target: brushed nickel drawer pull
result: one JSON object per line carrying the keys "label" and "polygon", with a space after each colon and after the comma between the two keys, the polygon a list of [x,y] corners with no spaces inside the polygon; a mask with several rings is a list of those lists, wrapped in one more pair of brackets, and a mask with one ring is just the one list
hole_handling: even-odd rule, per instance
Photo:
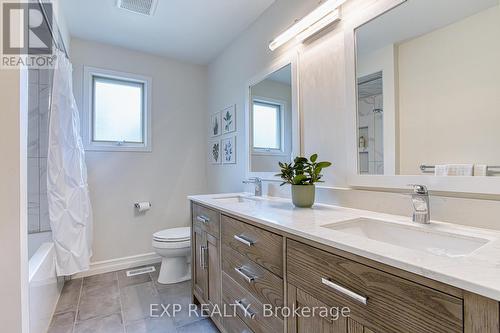
{"label": "brushed nickel drawer pull", "polygon": [[199,250],[199,265],[201,268],[205,268],[203,266],[204,264],[203,255],[204,251],[203,253],[203,247],[200,247]]}
{"label": "brushed nickel drawer pull", "polygon": [[210,220],[211,219],[205,216],[198,215],[196,219],[200,222],[204,224],[207,224]]}
{"label": "brushed nickel drawer pull", "polygon": [[252,283],[254,282],[256,278],[248,275],[244,272],[244,268],[242,267],[240,268],[234,268],[235,271],[245,279],[248,283]]}
{"label": "brushed nickel drawer pull", "polygon": [[206,253],[208,249],[209,248],[205,246],[201,246],[200,249],[200,266],[202,269],[206,269],[207,268],[207,264],[206,262],[207,260]]}
{"label": "brushed nickel drawer pull", "polygon": [[252,246],[256,243],[254,242],[256,241],[250,240],[241,235],[234,235],[234,239],[235,239],[244,244],[248,246]]}
{"label": "brushed nickel drawer pull", "polygon": [[208,246],[204,246],[203,249],[203,255],[204,265],[204,269],[207,269],[208,267]]}
{"label": "brushed nickel drawer pull", "polygon": [[246,306],[245,306],[241,300],[236,300],[235,303],[236,306],[240,308],[243,312],[245,316],[246,317],[250,317],[248,318],[254,319],[255,315],[256,314],[248,310]]}
{"label": "brushed nickel drawer pull", "polygon": [[365,305],[367,305],[367,297],[362,296],[354,292],[335,283],[326,278],[322,278],[322,284],[323,284],[347,296]]}

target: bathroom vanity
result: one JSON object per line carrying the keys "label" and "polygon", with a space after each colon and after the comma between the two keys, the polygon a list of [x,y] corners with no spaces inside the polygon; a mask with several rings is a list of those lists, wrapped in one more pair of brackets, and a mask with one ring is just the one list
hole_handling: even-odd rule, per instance
{"label": "bathroom vanity", "polygon": [[[500,232],[436,222],[426,225],[417,225],[409,218],[327,205],[317,205],[312,209],[294,209],[289,200],[276,198],[259,198],[243,194],[190,196],[192,208],[192,270],[194,302],[222,308],[226,305],[235,304],[237,316],[217,316],[211,317],[221,331],[229,332],[418,332],[475,332],[480,333],[499,332],[500,300]],[[274,307],[333,307],[350,309],[350,316],[341,316],[336,320],[327,316],[283,316],[282,311],[270,317],[264,315],[264,304]],[[397,232],[399,237],[390,237]]]}
{"label": "bathroom vanity", "polygon": [[[433,194],[453,197],[498,199],[500,185],[498,152],[498,80],[491,73],[498,69],[498,27],[500,8],[497,1],[441,1],[439,6],[433,1],[379,0],[350,0],[342,4],[342,20],[323,33],[331,35],[329,48],[345,50],[344,54],[335,53],[333,61],[346,69],[331,88],[333,98],[327,99],[321,85],[334,71],[329,71],[327,55],[307,60],[303,69],[299,63],[303,53],[285,52],[245,84],[245,158],[246,179],[254,179],[256,196],[262,193],[260,179],[278,182],[279,162],[290,163],[295,157],[313,153],[312,149],[323,150],[339,168],[325,172],[323,191],[372,189],[374,202],[380,195],[379,190],[401,193],[411,184],[425,184]],[[221,308],[235,304],[237,316],[212,316],[220,330],[230,333],[237,332],[446,333],[451,332],[500,333],[500,232],[432,221],[429,225],[412,222],[411,218],[318,204],[312,209],[295,209],[289,200],[234,194],[189,197],[192,203],[193,296],[195,302]],[[267,305],[276,308],[349,308],[350,316],[288,316],[280,311],[268,317],[264,310]],[[414,220],[425,224],[430,218],[428,192],[426,186],[418,185],[413,194]],[[323,62],[325,75],[311,69],[315,59]],[[334,100],[345,90],[345,107]],[[322,110],[336,115],[321,120]],[[391,210],[392,200],[379,209]],[[480,211],[473,218],[481,220]]]}

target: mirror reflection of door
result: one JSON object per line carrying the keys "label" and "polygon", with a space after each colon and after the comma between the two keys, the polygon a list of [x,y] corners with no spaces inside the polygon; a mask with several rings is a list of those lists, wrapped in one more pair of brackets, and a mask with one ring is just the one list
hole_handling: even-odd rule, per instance
{"label": "mirror reflection of door", "polygon": [[292,144],[292,104],[291,65],[287,65],[271,74],[260,82],[250,88],[251,101],[250,128],[251,135],[250,146],[251,150],[250,155],[250,164],[251,172],[279,172],[278,162],[290,162],[291,158]]}
{"label": "mirror reflection of door", "polygon": [[384,175],[383,130],[383,75],[381,71],[358,79],[358,166],[360,174],[380,175]]}

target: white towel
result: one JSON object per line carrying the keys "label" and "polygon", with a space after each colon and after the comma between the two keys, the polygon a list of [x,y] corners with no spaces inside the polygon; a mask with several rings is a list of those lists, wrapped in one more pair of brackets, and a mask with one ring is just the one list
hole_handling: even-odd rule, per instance
{"label": "white towel", "polygon": [[474,176],[487,176],[488,174],[488,166],[486,165],[477,164],[475,165],[474,166]]}
{"label": "white towel", "polygon": [[448,166],[446,165],[436,165],[435,168],[435,176],[448,176]]}
{"label": "white towel", "polygon": [[435,168],[435,175],[438,176],[473,176],[474,165],[472,164],[448,164],[444,165],[436,165]]}
{"label": "white towel", "polygon": [[451,176],[473,176],[473,164],[452,164],[448,165],[448,175]]}

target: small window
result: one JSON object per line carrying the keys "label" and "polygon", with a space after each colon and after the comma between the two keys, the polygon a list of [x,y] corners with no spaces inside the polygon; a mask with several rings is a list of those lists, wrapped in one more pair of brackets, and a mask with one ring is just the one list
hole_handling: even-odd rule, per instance
{"label": "small window", "polygon": [[253,105],[253,147],[255,151],[281,152],[283,146],[282,141],[283,105],[281,104],[266,101],[254,100]]}
{"label": "small window", "polygon": [[113,151],[151,151],[150,140],[150,111],[148,94],[150,87],[150,79],[145,77],[130,74],[85,67],[85,98],[86,104],[85,109],[87,113],[84,123],[84,141],[87,150]]}

